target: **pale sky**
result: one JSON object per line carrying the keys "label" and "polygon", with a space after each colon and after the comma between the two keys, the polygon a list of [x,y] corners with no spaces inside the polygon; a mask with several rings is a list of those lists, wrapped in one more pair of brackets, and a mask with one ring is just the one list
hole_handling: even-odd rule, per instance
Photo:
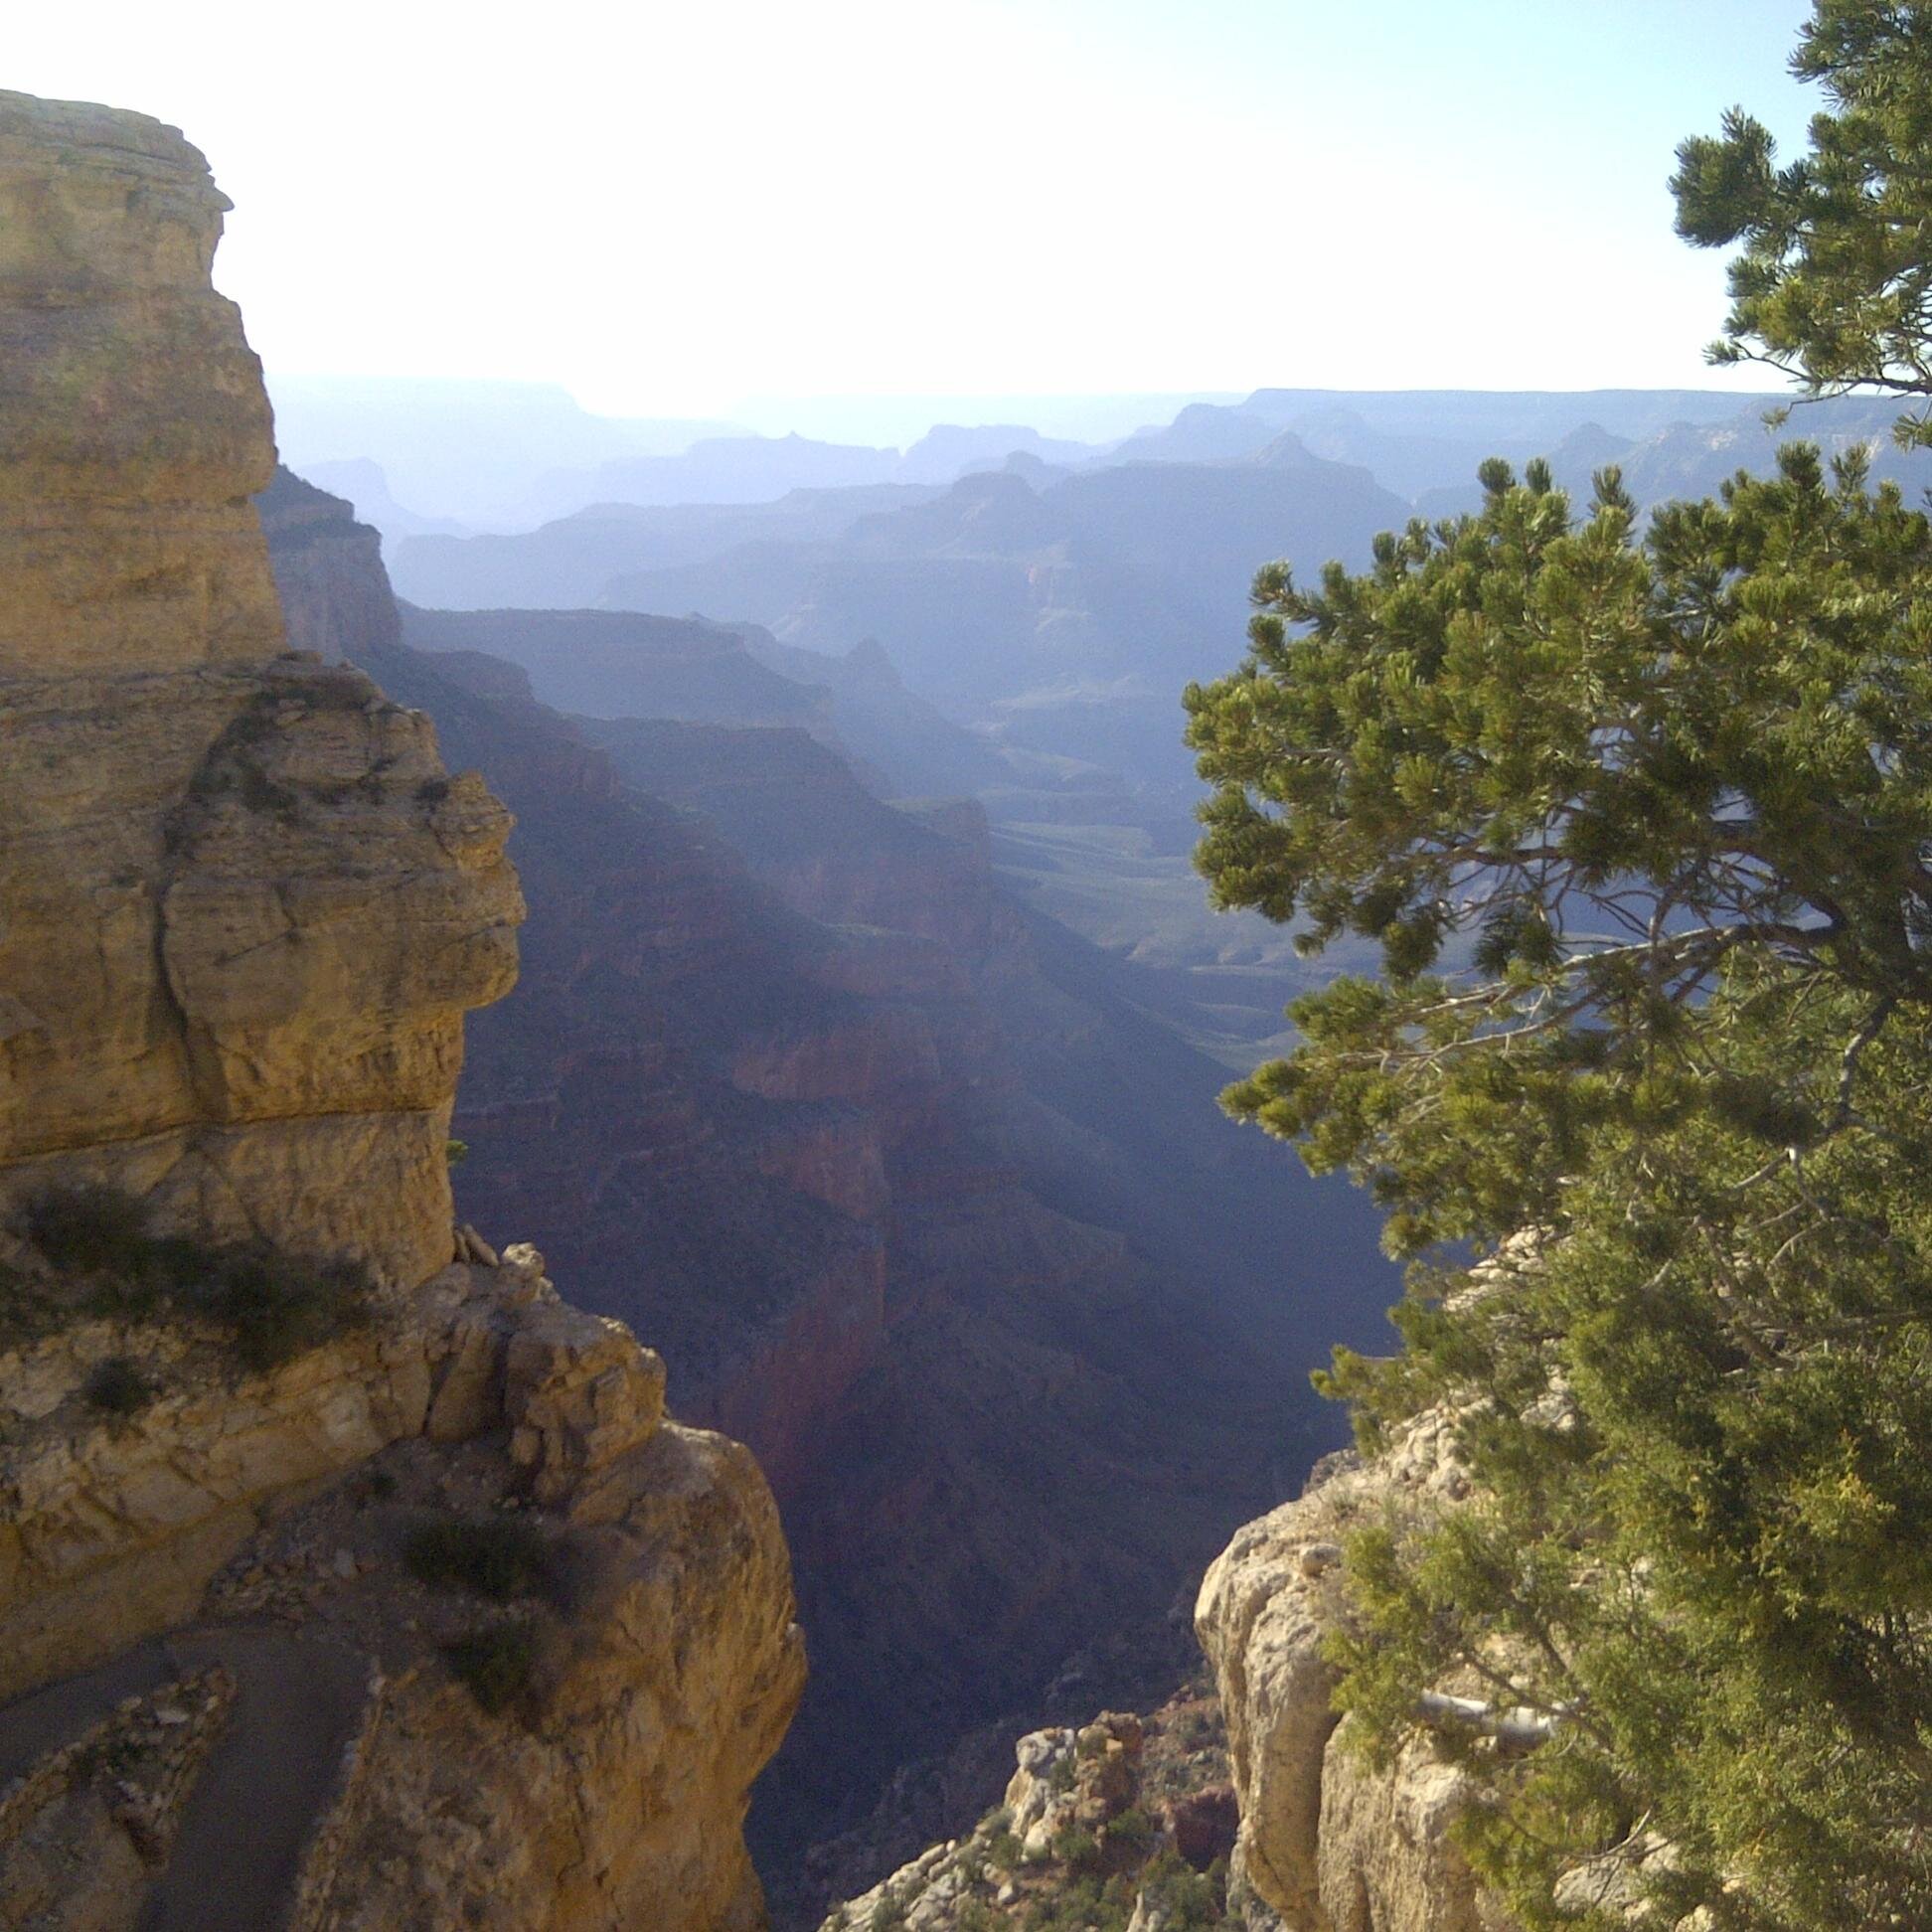
{"label": "pale sky", "polygon": [[1716,385],[1699,356],[1723,313],[1721,262],[1675,240],[1666,185],[1675,144],[1741,100],[1795,140],[1811,100],[1785,74],[1802,0],[641,0],[619,5],[349,0],[296,9],[254,0],[74,0],[10,11],[0,82],[29,91],[139,108],[184,127],[237,205],[217,270],[273,373],[493,377],[562,381],[592,409],[718,416],[748,396],[1243,391],[1256,386],[1548,388]]}

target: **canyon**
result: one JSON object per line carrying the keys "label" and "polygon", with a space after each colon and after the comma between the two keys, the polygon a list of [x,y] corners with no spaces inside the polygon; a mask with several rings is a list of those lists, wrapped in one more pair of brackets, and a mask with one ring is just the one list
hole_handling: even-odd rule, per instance
{"label": "canyon", "polygon": [[[396,607],[375,535],[341,504],[284,473],[259,501],[293,638],[307,650],[352,659],[433,720],[450,759],[478,766],[519,819],[514,848],[531,907],[519,990],[475,1021],[457,1120],[459,1201],[479,1227],[528,1233],[588,1305],[622,1318],[666,1354],[679,1411],[746,1440],[778,1492],[813,1653],[813,1681],[788,1743],[761,1786],[752,1824],[768,1872],[802,1874],[812,1847],[860,1823],[888,1776],[973,1734],[1012,1728],[1072,1666],[1059,1697],[1151,1694],[1147,1659],[1175,1669],[1170,1611],[1233,1527],[1279,1494],[1329,1439],[1313,1400],[1292,1393],[1331,1326],[1362,1333],[1393,1286],[1373,1252],[1372,1216],[1346,1191],[1303,1181],[1212,1109],[1221,1070],[1143,1006],[1132,972],[1002,890],[977,805],[892,805],[866,784],[823,704],[703,625],[541,612],[521,645],[607,666],[633,716],[570,719],[537,702],[507,651],[512,620]],[[914,1805],[894,1821],[888,1852],[915,1847],[944,1820]],[[765,725],[638,714],[759,710]],[[799,1911],[824,1894],[798,1878]]]}
{"label": "canyon", "polygon": [[[1307,1180],[1212,1109],[1224,1066],[1191,1039],[1160,979],[1059,922],[1002,877],[998,822],[977,797],[914,797],[909,775],[957,775],[1078,808],[1093,775],[968,730],[904,686],[885,653],[641,612],[444,612],[398,604],[374,528],[275,463],[257,365],[209,274],[225,205],[194,148],[142,116],[1,95],[1,538],[16,595],[0,628],[0,1916],[31,1926],[662,1927],[751,1932],[767,1915],[873,1924],[908,1891],[966,1900],[965,1865],[918,1849],[1006,1800],[1030,1858],[1153,1807],[1146,1897],[1201,1900],[1180,1873],[1236,1852],[1236,1911],[1290,1908],[1245,1685],[1218,1612],[1265,1513],[1337,1433],[1301,1382],[1332,1338],[1368,1336],[1393,1287],[1362,1200]],[[940,540],[958,516],[1031,546],[1039,511],[999,478],[928,499]],[[1228,1728],[1193,1672],[1188,1604],[1229,1535],[1201,1602]]]}

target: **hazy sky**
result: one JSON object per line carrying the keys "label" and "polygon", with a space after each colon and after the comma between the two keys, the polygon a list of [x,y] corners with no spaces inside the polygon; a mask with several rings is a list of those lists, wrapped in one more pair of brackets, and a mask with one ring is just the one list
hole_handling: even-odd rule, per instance
{"label": "hazy sky", "polygon": [[272,372],[491,376],[562,380],[592,408],[714,415],[754,395],[1242,390],[1257,386],[1564,388],[1711,384],[1698,353],[1722,315],[1721,263],[1675,241],[1666,184],[1675,143],[1740,99],[1795,139],[1810,105],[1783,67],[1806,7],[1797,0],[637,0],[613,5],[349,0],[298,10],[251,0],[74,0],[10,13],[4,84],[143,109],[186,128],[237,205],[217,270]]}

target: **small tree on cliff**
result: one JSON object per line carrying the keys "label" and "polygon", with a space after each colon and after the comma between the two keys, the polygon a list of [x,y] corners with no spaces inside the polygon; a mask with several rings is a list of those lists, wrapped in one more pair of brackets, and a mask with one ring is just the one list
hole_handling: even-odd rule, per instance
{"label": "small tree on cliff", "polygon": [[[1349,931],[1381,941],[1382,975],[1340,980],[1293,1007],[1302,1046],[1228,1091],[1230,1109],[1299,1144],[1315,1169],[1350,1168],[1387,1208],[1390,1248],[1411,1257],[1453,1240],[1505,1258],[1481,1280],[1417,1261],[1392,1362],[1339,1355],[1329,1387],[1350,1398],[1370,1447],[1431,1402],[1454,1401],[1480,1500],[1440,1525],[1390,1522],[1357,1537],[1341,1700],[1383,1747],[1423,1720],[1477,1777],[1469,1850],[1528,1925],[1590,1923],[1580,1894],[1557,1879],[1594,1856],[1670,1842],[1643,1881],[1720,1928],[1932,1925],[1932,527],[1896,493],[1795,445],[1772,476],[1639,520],[1612,471],[1580,520],[1542,467],[1486,466],[1480,515],[1378,539],[1372,570],[1300,589],[1281,565],[1261,572],[1247,664],[1189,697],[1190,736],[1213,790],[1199,858],[1217,902],[1301,921],[1309,950]],[[1821,4],[1808,49],[1856,26],[1916,65],[1932,9]],[[1799,337],[1768,333],[1828,388],[1845,377]],[[1684,167],[1707,189],[1728,164],[1691,144]],[[1536,1258],[1513,1265],[1508,1236],[1538,1230]],[[1920,173],[1918,213],[1932,236],[1932,173]],[[1474,1704],[1423,1701],[1448,1681]],[[1859,88],[1892,99],[1869,65]]]}

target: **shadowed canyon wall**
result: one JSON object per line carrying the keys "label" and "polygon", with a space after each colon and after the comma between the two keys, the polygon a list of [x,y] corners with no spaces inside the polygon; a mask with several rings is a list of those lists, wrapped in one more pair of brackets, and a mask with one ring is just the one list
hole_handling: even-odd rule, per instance
{"label": "shadowed canyon wall", "polygon": [[[478,1226],[532,1232],[573,1287],[665,1348],[680,1408],[745,1436],[773,1476],[794,1551],[815,1676],[798,1726],[758,1799],[771,1871],[796,1871],[809,1843],[856,1821],[889,1771],[973,1725],[1023,1712],[1069,1659],[1166,1620],[1177,1595],[1239,1521],[1281,1493],[1317,1449],[1311,1404],[1290,1394],[1333,1305],[1388,1298],[1368,1223],[1213,1113],[1218,1070],[1140,1010],[1101,955],[1000,892],[977,807],[887,807],[818,730],[566,720],[533,701],[524,673],[443,633],[433,654],[407,648],[384,587],[377,537],[334,501],[284,475],[261,505],[296,642],[365,664],[390,690],[432,713],[450,755],[477,763],[518,815],[515,852],[532,905],[520,990],[475,1026],[457,1132],[468,1145],[458,1193]],[[668,638],[681,663],[716,660],[716,637]]]}

